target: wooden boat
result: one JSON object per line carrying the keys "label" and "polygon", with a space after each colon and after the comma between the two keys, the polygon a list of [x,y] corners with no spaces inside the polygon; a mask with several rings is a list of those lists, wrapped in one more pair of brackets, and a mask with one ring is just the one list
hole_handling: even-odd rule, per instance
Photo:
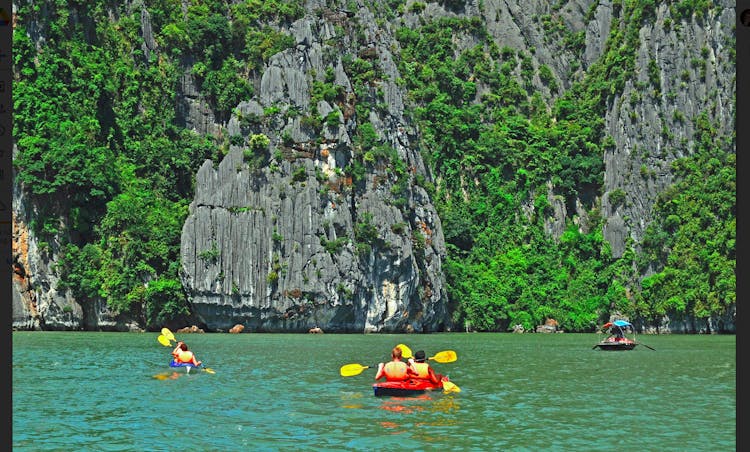
{"label": "wooden boat", "polygon": [[632,332],[633,326],[631,323],[624,320],[616,320],[613,322],[608,322],[602,326],[602,330],[608,330],[610,336],[596,344],[593,348],[597,348],[601,350],[613,351],[622,350],[633,350],[638,344],[632,339],[625,337],[625,333],[629,328]]}
{"label": "wooden boat", "polygon": [[638,344],[633,341],[629,339],[617,340],[613,337],[611,337],[606,340],[600,342],[594,347],[598,347],[601,350],[631,350],[635,348]]}

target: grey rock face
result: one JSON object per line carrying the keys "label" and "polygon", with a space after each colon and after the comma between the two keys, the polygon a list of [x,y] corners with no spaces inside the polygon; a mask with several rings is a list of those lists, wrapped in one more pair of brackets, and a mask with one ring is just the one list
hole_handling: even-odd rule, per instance
{"label": "grey rock face", "polygon": [[[725,37],[734,25],[735,15],[733,5],[723,5],[707,11],[703,21],[677,21],[668,29],[651,25],[641,29],[640,44],[636,58],[636,79],[628,82],[623,93],[616,98],[606,116],[606,130],[617,145],[604,154],[605,173],[602,209],[607,220],[603,236],[611,243],[614,257],[621,256],[628,236],[638,243],[650,221],[652,209],[657,196],[673,182],[670,167],[672,162],[691,153],[695,119],[702,113],[707,113],[712,123],[718,124],[720,135],[731,136],[735,126],[735,71]],[[627,200],[614,206],[609,200],[609,193],[617,189],[624,191]],[[657,9],[656,25],[670,18],[668,7],[663,6]],[[656,68],[659,76],[658,86],[654,86],[649,77],[649,64]]]}
{"label": "grey rock face", "polygon": [[[339,125],[326,125],[317,137],[298,115],[266,121],[252,130],[244,130],[240,119],[233,117],[227,126],[230,135],[265,135],[271,140],[268,149],[255,152],[269,156],[269,165],[254,165],[245,158],[247,148],[233,147],[219,164],[207,160],[197,174],[195,197],[182,233],[183,282],[199,320],[212,330],[226,330],[239,323],[253,331],[305,332],[316,326],[328,332],[440,332],[451,328],[441,270],[445,249],[440,221],[425,190],[416,184],[416,175],[430,179],[418,151],[410,145],[409,125],[403,117],[402,90],[393,82],[399,77],[384,34],[377,27],[367,8],[357,13],[368,40],[367,52],[386,75],[378,82],[385,108],[366,117],[383,143],[392,147],[409,169],[398,197],[392,194],[398,180],[389,165],[379,161],[369,163],[363,180],[353,182],[343,169],[367,149],[354,149],[352,136],[357,133],[354,120],[345,121],[346,101],[332,105],[323,100],[315,106],[320,116],[339,113]],[[339,56],[324,44],[334,29],[325,20],[308,17],[295,23],[291,31],[298,45],[273,57],[262,76],[256,98],[239,106],[240,115],[262,116],[266,107],[305,111],[311,107],[311,85],[332,67],[335,84],[342,87],[347,100],[354,95]]]}
{"label": "grey rock face", "polygon": [[23,190],[15,186],[13,192],[13,247],[12,260],[13,264],[12,287],[12,328],[19,330],[54,330],[63,331],[91,329],[118,331],[139,330],[138,326],[127,320],[117,318],[103,303],[85,305],[78,302],[69,291],[58,290],[59,275],[56,268],[60,252],[60,242],[40,242],[27,226],[33,217],[33,212],[28,210],[30,204],[26,202]]}

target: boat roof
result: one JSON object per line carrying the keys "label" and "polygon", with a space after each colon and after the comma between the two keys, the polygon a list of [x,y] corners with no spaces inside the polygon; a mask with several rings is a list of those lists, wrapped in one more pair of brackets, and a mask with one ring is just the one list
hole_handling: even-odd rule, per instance
{"label": "boat roof", "polygon": [[630,327],[634,326],[629,322],[624,320],[616,320],[613,322],[608,322],[604,324],[602,328],[609,328],[613,326],[624,327]]}

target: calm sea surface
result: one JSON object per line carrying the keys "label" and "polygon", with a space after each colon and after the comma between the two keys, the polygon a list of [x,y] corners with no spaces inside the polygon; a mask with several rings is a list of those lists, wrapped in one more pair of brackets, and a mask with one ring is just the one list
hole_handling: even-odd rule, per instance
{"label": "calm sea surface", "polygon": [[[336,450],[567,451],[736,451],[736,344],[734,335],[639,335],[635,338],[656,350],[640,346],[632,351],[609,352],[591,349],[601,336],[586,334],[445,333],[425,335],[177,334],[214,372],[168,378],[171,348],[160,345],[153,333],[13,332],[12,447],[14,451],[150,451],[195,450],[218,451]],[[368,369],[356,376],[340,377],[339,368],[346,363],[372,364],[389,359],[390,348],[401,342],[430,356],[442,350],[456,350],[458,361],[432,365],[462,389],[456,394],[433,393],[409,398],[376,398],[371,387],[376,369]]]}

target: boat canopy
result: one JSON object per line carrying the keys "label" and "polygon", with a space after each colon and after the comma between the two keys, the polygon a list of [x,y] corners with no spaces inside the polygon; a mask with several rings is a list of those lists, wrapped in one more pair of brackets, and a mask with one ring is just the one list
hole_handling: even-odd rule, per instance
{"label": "boat canopy", "polygon": [[602,326],[603,330],[605,328],[609,328],[613,326],[617,326],[622,328],[626,327],[630,327],[634,326],[629,322],[624,320],[616,320],[613,322],[608,322]]}

